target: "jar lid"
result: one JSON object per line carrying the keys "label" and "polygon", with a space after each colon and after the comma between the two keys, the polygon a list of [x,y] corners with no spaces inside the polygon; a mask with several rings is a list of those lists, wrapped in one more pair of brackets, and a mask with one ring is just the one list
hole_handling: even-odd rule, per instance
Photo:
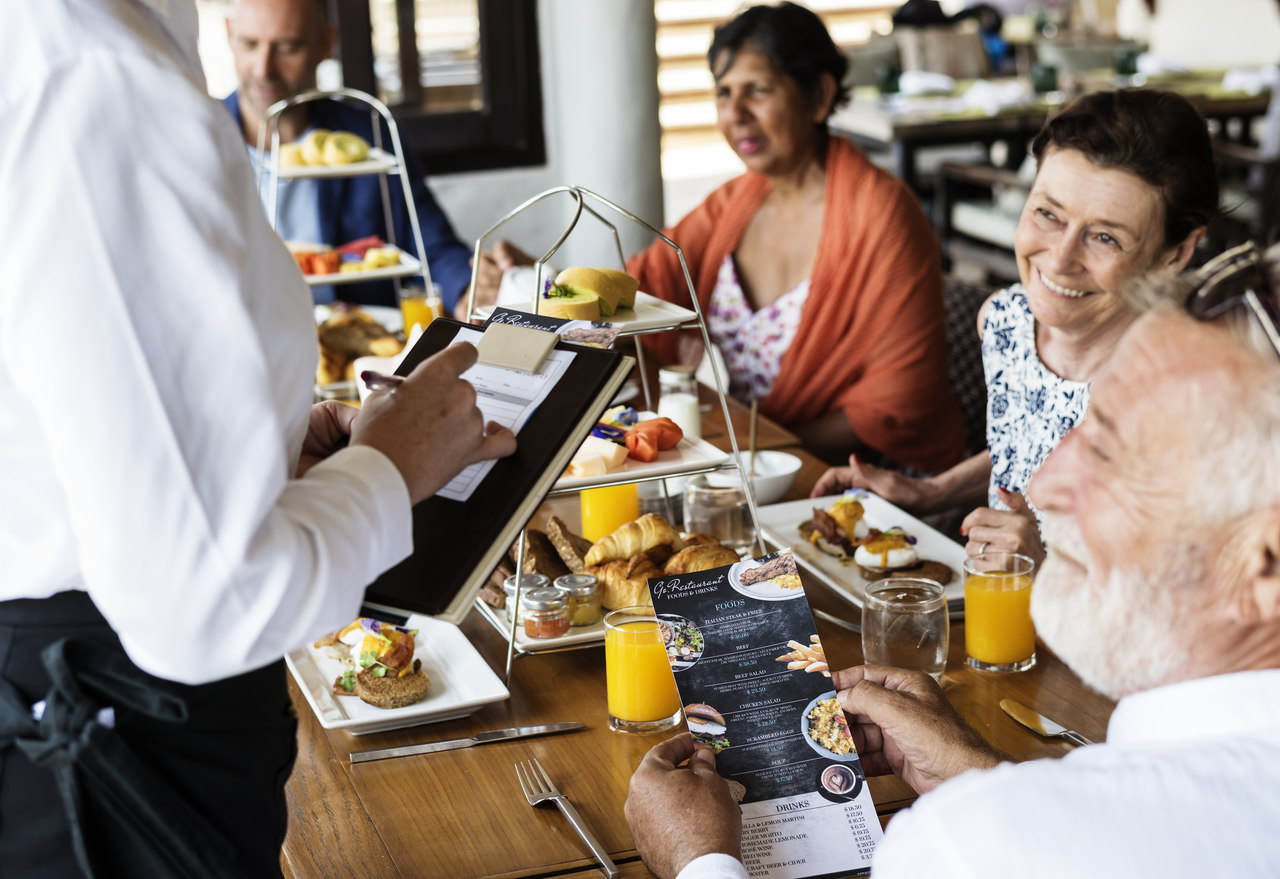
{"label": "jar lid", "polygon": [[526,611],[547,610],[555,610],[567,607],[567,597],[563,591],[556,588],[550,587],[534,589],[524,594],[522,598],[523,607]]}
{"label": "jar lid", "polygon": [[580,596],[589,595],[597,591],[598,580],[594,575],[582,573],[576,573],[558,577],[554,582],[555,587],[573,595]]}
{"label": "jar lid", "polygon": [[549,587],[551,582],[548,576],[537,573],[527,573],[520,575],[513,575],[506,578],[503,583],[504,592],[510,596],[514,596],[518,579],[521,591],[526,593],[531,590]]}
{"label": "jar lid", "polygon": [[659,378],[667,377],[678,380],[683,380],[692,379],[696,371],[695,365],[673,364],[659,369]]}

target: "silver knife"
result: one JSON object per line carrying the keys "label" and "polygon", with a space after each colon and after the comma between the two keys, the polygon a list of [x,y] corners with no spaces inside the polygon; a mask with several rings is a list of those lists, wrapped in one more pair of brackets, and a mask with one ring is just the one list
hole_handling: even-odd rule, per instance
{"label": "silver knife", "polygon": [[542,725],[518,727],[488,731],[469,737],[403,746],[350,752],[349,759],[352,764],[397,757],[445,751],[501,741],[575,731],[585,728],[585,724],[578,722],[560,722]]}
{"label": "silver knife", "polygon": [[1000,701],[999,706],[1010,717],[1028,729],[1045,737],[1059,737],[1080,745],[1090,745],[1094,743],[1079,733],[1075,732],[1011,699],[1006,698]]}

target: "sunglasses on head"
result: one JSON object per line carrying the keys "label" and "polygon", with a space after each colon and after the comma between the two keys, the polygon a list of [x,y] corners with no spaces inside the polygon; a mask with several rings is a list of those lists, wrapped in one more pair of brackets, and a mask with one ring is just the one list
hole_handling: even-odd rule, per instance
{"label": "sunglasses on head", "polygon": [[1197,320],[1212,320],[1240,305],[1246,305],[1258,319],[1277,354],[1280,355],[1280,304],[1267,267],[1266,250],[1250,242],[1224,252],[1197,271],[1198,283],[1185,302],[1186,311]]}

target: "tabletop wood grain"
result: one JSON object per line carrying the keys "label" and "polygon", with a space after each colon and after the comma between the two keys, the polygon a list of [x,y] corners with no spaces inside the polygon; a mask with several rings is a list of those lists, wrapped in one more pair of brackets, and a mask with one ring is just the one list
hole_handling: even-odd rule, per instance
{"label": "tabletop wood grain", "polygon": [[[638,735],[613,732],[607,724],[603,649],[597,648],[521,657],[514,665],[509,700],[486,706],[468,718],[364,736],[322,729],[292,680],[290,686],[300,723],[298,763],[287,788],[291,827],[282,852],[282,869],[290,879],[321,879],[334,876],[401,877],[595,877],[603,875],[557,809],[527,805],[512,768],[516,761],[536,757],[578,810],[629,879],[651,876],[639,859],[622,813],[630,775],[646,751],[669,733]],[[1113,703],[1093,692],[1041,645],[1036,668],[1019,674],[986,674],[964,666],[963,624],[953,626],[944,690],[955,708],[994,746],[1017,760],[1060,757],[1072,748],[1067,743],[1043,739],[1018,726],[997,707],[1000,698],[1011,697],[1102,742]],[[586,723],[585,731],[351,766],[349,751],[455,738],[490,729],[571,720]],[[506,641],[474,611],[460,628],[500,676],[506,660]],[[814,622],[835,668],[862,661],[858,635],[819,619]],[[910,787],[891,777],[868,780],[882,823],[915,799]],[[822,584],[805,577],[810,604],[846,619],[858,620],[858,610]],[[803,498],[825,467],[796,447],[806,464],[787,500]]]}

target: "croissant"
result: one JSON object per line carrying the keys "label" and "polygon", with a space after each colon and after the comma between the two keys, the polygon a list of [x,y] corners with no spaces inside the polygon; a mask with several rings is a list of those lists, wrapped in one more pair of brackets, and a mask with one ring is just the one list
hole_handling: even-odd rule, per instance
{"label": "croissant", "polygon": [[682,535],[685,547],[701,545],[720,545],[720,540],[713,536],[702,532],[690,532]]}
{"label": "croissant", "polygon": [[602,606],[610,609],[633,606],[653,606],[647,584],[649,578],[663,576],[662,572],[645,553],[640,552],[627,559],[611,560],[600,565],[585,568],[584,572],[597,577]]}
{"label": "croissant", "polygon": [[739,555],[733,550],[720,544],[710,545],[703,544],[686,547],[673,555],[667,562],[662,573],[666,575],[692,573],[739,562]]}
{"label": "croissant", "polygon": [[682,549],[684,545],[676,530],[664,519],[655,513],[648,513],[633,521],[622,525],[611,534],[600,539],[587,552],[584,561],[587,566],[594,566],[610,560],[628,559],[635,555],[664,544],[670,545],[675,550]]}

